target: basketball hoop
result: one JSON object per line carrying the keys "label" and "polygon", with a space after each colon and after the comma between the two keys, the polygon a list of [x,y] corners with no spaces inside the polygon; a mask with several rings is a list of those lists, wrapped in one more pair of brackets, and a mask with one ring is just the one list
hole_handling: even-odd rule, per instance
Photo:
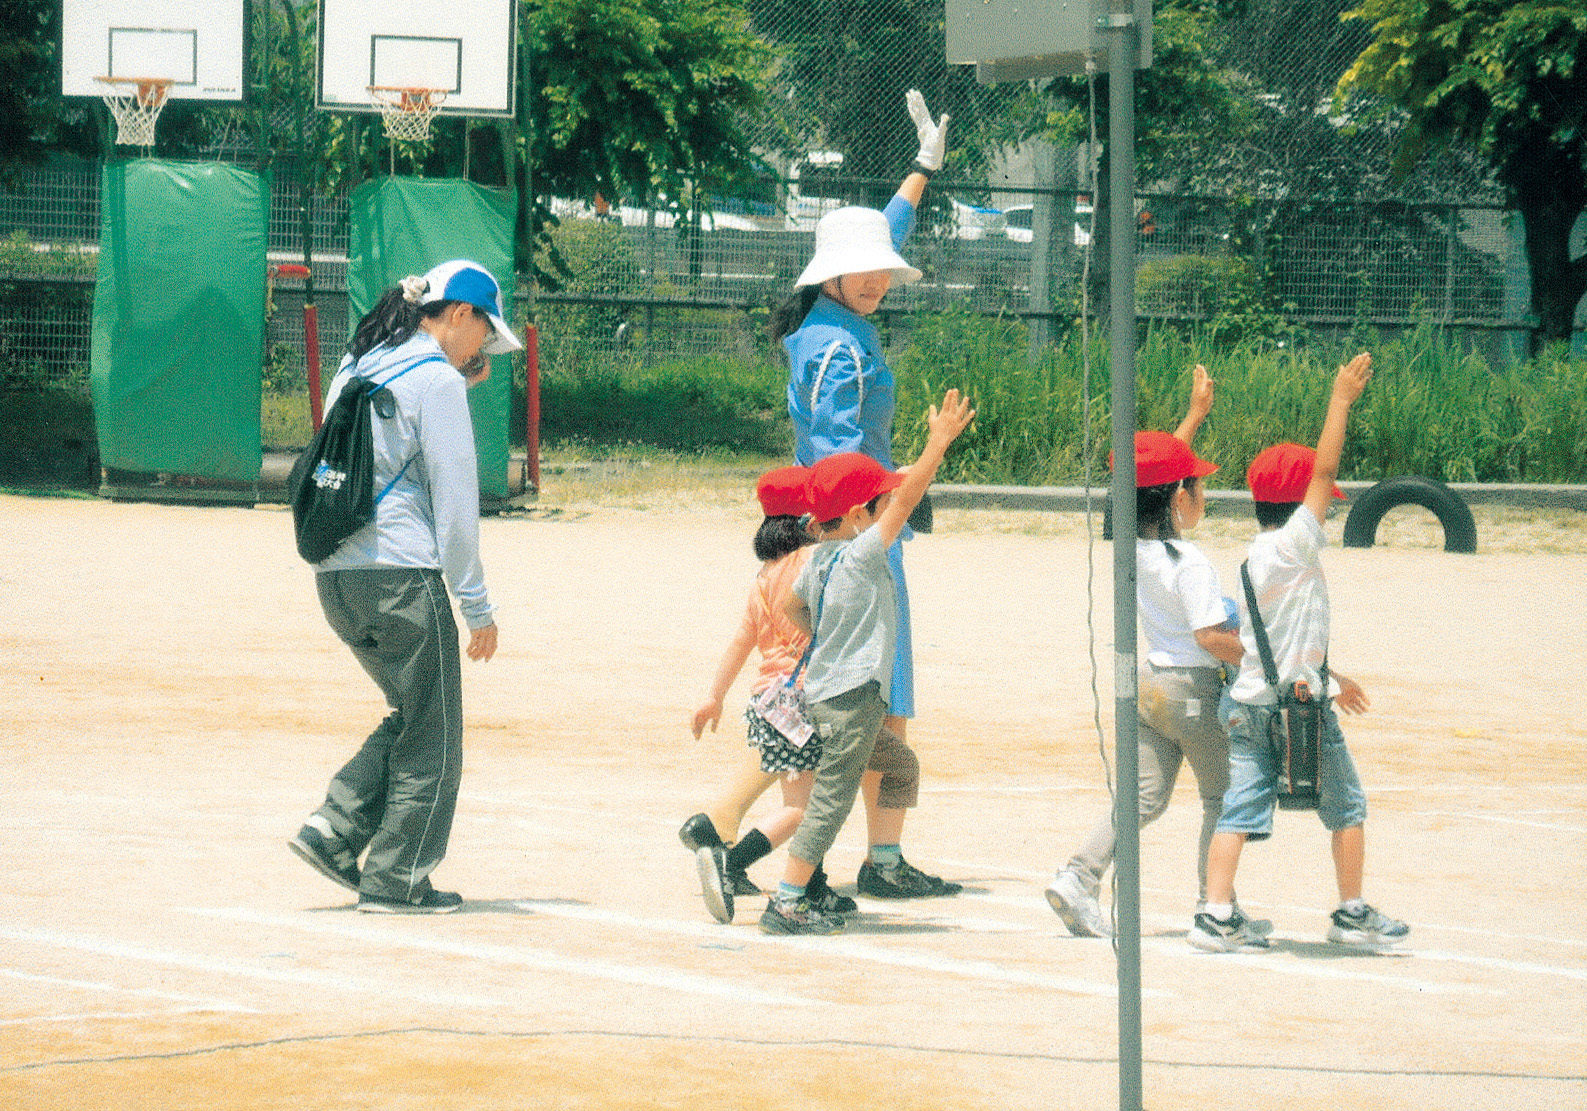
{"label": "basketball hoop", "polygon": [[102,85],[102,97],[117,121],[118,131],[116,142],[121,145],[132,145],[150,147],[154,144],[155,126],[173,81],[169,78],[125,77],[100,76],[94,79]]}
{"label": "basketball hoop", "polygon": [[419,142],[428,140],[430,133],[430,123],[448,94],[448,90],[436,88],[381,86],[368,86],[368,93],[381,112],[386,136],[395,140]]}

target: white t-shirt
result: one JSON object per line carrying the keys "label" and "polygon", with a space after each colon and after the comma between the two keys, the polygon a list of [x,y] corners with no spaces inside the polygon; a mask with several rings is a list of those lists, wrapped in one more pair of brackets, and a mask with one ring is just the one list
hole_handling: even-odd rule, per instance
{"label": "white t-shirt", "polygon": [[[1217,573],[1205,555],[1193,545],[1183,541],[1137,540],[1136,548],[1139,619],[1150,663],[1162,667],[1218,667],[1219,661],[1196,642],[1194,630],[1222,624],[1226,617]],[[1179,557],[1175,559],[1166,545],[1171,542]]]}
{"label": "white t-shirt", "polygon": [[[1329,638],[1330,612],[1326,583],[1319,556],[1327,538],[1312,511],[1301,505],[1281,528],[1260,533],[1249,547],[1247,567],[1282,686],[1305,680],[1315,694],[1319,692],[1319,677]],[[1244,653],[1241,669],[1230,693],[1236,700],[1255,705],[1271,705],[1277,695],[1264,676],[1248,605],[1242,605],[1241,636]]]}

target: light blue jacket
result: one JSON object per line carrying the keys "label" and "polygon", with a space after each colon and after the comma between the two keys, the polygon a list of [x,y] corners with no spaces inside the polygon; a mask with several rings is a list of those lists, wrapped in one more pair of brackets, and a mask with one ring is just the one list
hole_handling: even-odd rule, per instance
{"label": "light blue jacket", "polygon": [[348,538],[332,555],[314,567],[317,572],[383,567],[440,569],[470,630],[492,624],[492,613],[479,554],[479,492],[475,443],[463,376],[447,362],[439,344],[422,329],[398,348],[383,346],[371,350],[356,364],[346,356],[327,393],[327,410],[356,373],[382,383],[407,366],[414,368],[389,384],[397,407],[392,418],[371,415],[376,493],[402,474],[376,507],[375,520]]}

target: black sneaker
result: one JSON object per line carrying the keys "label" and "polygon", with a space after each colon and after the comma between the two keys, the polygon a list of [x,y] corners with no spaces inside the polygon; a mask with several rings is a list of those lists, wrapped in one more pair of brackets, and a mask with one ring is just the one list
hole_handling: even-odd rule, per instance
{"label": "black sneaker", "polygon": [[369,913],[398,914],[445,914],[460,910],[463,900],[458,893],[439,891],[431,888],[417,901],[361,894],[357,906],[358,911]]}
{"label": "black sneaker", "polygon": [[312,825],[305,825],[288,843],[291,850],[323,876],[349,890],[357,892],[359,888],[360,872],[356,859],[344,845],[327,837]]}
{"label": "black sneaker", "polygon": [[761,888],[747,876],[746,870],[729,868],[727,878],[728,886],[733,895],[744,897],[756,896],[763,893]]}
{"label": "black sneaker", "polygon": [[814,908],[829,914],[848,914],[857,912],[857,904],[854,899],[837,893],[822,878],[814,879],[806,887],[806,897]]}
{"label": "black sneaker", "polygon": [[841,916],[825,912],[812,906],[807,896],[795,900],[770,899],[759,921],[759,928],[764,933],[782,935],[829,935],[842,932],[845,922]]}
{"label": "black sneaker", "polygon": [[696,864],[703,897],[708,910],[717,921],[725,924],[732,922],[735,912],[733,892],[728,884],[724,850],[719,844],[714,846],[702,846],[695,851]]}
{"label": "black sneaker", "polygon": [[960,893],[963,889],[961,884],[944,881],[939,877],[926,874],[901,858],[896,866],[879,866],[869,861],[863,863],[857,878],[857,888],[860,894],[878,898],[898,899],[951,896]]}
{"label": "black sneaker", "polygon": [[679,838],[690,852],[695,852],[702,847],[722,845],[721,839],[709,817],[703,813],[698,813],[687,820],[679,830]]}

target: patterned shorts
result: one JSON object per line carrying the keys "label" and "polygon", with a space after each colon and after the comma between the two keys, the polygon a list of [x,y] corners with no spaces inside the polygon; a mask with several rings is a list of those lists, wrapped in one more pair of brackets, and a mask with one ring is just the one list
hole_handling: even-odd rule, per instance
{"label": "patterned shorts", "polygon": [[795,746],[749,707],[744,715],[748,725],[748,746],[760,749],[762,770],[769,774],[791,774],[815,769],[820,762],[821,744],[819,736],[814,736],[800,748]]}

